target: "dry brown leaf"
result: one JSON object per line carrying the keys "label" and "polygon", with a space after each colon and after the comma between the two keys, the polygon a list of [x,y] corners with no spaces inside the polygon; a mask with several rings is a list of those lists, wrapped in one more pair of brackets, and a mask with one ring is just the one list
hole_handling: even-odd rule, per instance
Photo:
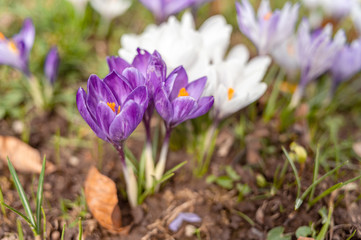
{"label": "dry brown leaf", "polygon": [[[42,166],[42,159],[38,150],[31,147],[27,144],[23,142],[15,137],[11,136],[0,136],[0,159],[7,164],[7,158],[9,158],[15,169],[20,172],[40,173]],[[55,166],[48,161],[46,164],[46,173],[50,173],[55,171]]]}
{"label": "dry brown leaf", "polygon": [[357,142],[356,141],[353,145],[353,149],[356,154],[360,157],[361,157],[361,141]]}
{"label": "dry brown leaf", "polygon": [[300,237],[296,240],[316,240],[314,238],[302,237]]}
{"label": "dry brown leaf", "polygon": [[87,204],[90,210],[94,217],[99,223],[102,226],[111,232],[116,233],[122,233],[127,234],[130,229],[130,225],[122,228],[121,213],[118,203],[117,191],[115,183],[111,179],[106,176],[101,174],[94,166],[89,170],[87,178],[85,182],[85,196]]}

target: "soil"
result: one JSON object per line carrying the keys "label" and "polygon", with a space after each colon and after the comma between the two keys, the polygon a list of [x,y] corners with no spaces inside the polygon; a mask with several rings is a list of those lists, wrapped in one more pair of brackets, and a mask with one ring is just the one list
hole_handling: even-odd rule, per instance
{"label": "soil", "polygon": [[[92,145],[86,148],[73,144],[63,145],[57,150],[54,143],[54,134],[67,137],[71,134],[69,124],[60,114],[55,113],[32,120],[29,144],[47,155],[47,160],[53,162],[58,169],[45,177],[44,194],[44,207],[47,222],[46,231],[47,239],[59,240],[62,228],[66,222],[65,239],[77,239],[78,234],[77,219],[81,215],[85,239],[122,239],[126,240],[169,239],[247,239],[251,240],[266,239],[268,230],[278,226],[283,226],[286,233],[293,233],[301,226],[312,226],[319,231],[322,226],[322,218],[318,212],[323,207],[334,207],[331,225],[326,239],[347,239],[356,229],[356,234],[350,239],[361,239],[361,205],[359,188],[338,191],[326,197],[310,208],[304,203],[298,211],[293,210],[297,192],[295,180],[291,167],[288,167],[284,180],[279,189],[271,189],[277,167],[282,167],[286,160],[280,146],[288,146],[296,137],[303,146],[308,146],[307,133],[303,124],[297,123],[282,135],[277,130],[275,121],[265,124],[261,121],[257,122],[253,132],[249,134],[245,140],[246,148],[240,148],[240,142],[234,138],[231,128],[222,128],[209,172],[218,176],[225,175],[224,166],[230,164],[242,179],[237,182],[249,185],[251,192],[240,200],[236,189],[228,190],[215,184],[207,184],[204,178],[196,178],[193,174],[193,157],[184,150],[170,151],[168,159],[168,169],[185,160],[190,162],[179,170],[171,180],[165,183],[159,193],[148,197],[142,205],[131,211],[125,200],[120,200],[120,208],[124,217],[123,224],[132,224],[128,234],[114,234],[101,227],[86,208],[83,199],[84,182],[90,167],[94,165],[105,175],[114,180],[119,187],[124,187],[121,168],[115,150],[110,146],[94,138],[83,140]],[[0,161],[0,183],[6,203],[17,209],[22,209],[16,190],[10,180],[10,175],[6,165]],[[7,218],[0,214],[0,239],[17,239],[16,215],[7,210]],[[170,222],[181,212],[194,212],[201,217],[202,223],[184,223],[177,233],[168,229]],[[127,142],[127,146],[139,157],[143,145],[143,131],[140,127]],[[19,174],[20,180],[29,196],[33,195],[37,185],[37,174]],[[311,184],[313,171],[312,156],[309,156],[301,174],[302,192]],[[10,122],[0,120],[0,134],[21,136],[13,131]],[[272,155],[262,150],[262,142],[266,139],[276,148]],[[317,187],[316,194],[335,184],[334,179],[329,179]],[[23,221],[25,239],[32,239],[32,231]],[[355,174],[350,170],[345,169],[341,178],[348,179]],[[261,186],[256,177],[262,175],[267,182]],[[198,237],[189,233],[198,228],[199,232]],[[102,159],[101,163],[94,159]],[[291,239],[297,239],[294,234]],[[34,208],[34,201],[30,203]]]}

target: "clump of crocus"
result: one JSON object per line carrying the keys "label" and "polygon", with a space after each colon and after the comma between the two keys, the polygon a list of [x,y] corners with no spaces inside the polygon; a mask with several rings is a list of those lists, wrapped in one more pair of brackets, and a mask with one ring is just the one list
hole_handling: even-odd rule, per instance
{"label": "clump of crocus", "polygon": [[276,47],[290,37],[293,33],[298,17],[298,11],[299,5],[297,4],[292,6],[288,1],[284,6],[282,10],[275,10],[273,13],[270,6],[269,0],[262,0],[258,9],[257,17],[248,0],[242,0],[241,3],[236,2],[237,16],[239,27],[242,33],[248,37],[257,48],[260,55],[268,54]]}
{"label": "clump of crocus", "polygon": [[294,94],[289,107],[294,107],[298,105],[307,84],[314,80],[327,71],[332,67],[332,65],[340,51],[344,46],[346,38],[343,30],[338,31],[332,40],[332,25],[328,24],[324,28],[311,32],[308,20],[304,19],[299,26],[297,40],[297,48],[298,58],[300,62],[301,77],[300,82]]}
{"label": "clump of crocus", "polygon": [[339,84],[350,79],[357,73],[361,70],[361,37],[360,39],[355,40],[350,44],[344,46],[339,53],[335,59],[333,63],[330,71],[332,76],[332,86],[331,93],[334,93]]}
{"label": "clump of crocus", "polygon": [[194,0],[139,0],[146,8],[152,12],[155,17],[157,23],[161,23],[165,21],[168,17],[177,13],[189,7],[193,4]]}
{"label": "clump of crocus", "polygon": [[204,75],[204,71],[212,62],[216,62],[223,58],[224,54],[227,50],[232,30],[232,27],[226,21],[224,17],[220,15],[212,16],[203,23],[199,29],[196,29],[194,20],[190,12],[185,12],[180,22],[172,15],[168,21],[158,26],[152,24],[146,28],[144,32],[138,35],[132,34],[124,34],[121,39],[121,43],[122,47],[119,51],[119,56],[128,61],[132,61],[137,54],[137,46],[150,52],[152,52],[156,49],[162,56],[167,65],[168,74],[181,65],[184,67],[190,80],[198,79]]}
{"label": "clump of crocus", "polygon": [[25,19],[22,28],[18,34],[9,39],[7,38],[0,32],[0,64],[7,65],[11,66],[20,70],[26,75],[30,77],[31,74],[29,70],[29,55],[33,45],[35,37],[35,29],[31,19]]}
{"label": "clump of crocus", "polygon": [[[141,122],[143,120],[146,130],[146,163],[145,167],[146,181],[145,189],[158,188],[159,181],[163,175],[171,130],[180,123],[189,119],[194,118],[206,113],[212,106],[214,97],[201,97],[206,82],[206,78],[199,79],[189,84],[187,74],[183,68],[179,67],[166,78],[166,65],[157,51],[152,54],[146,51],[138,49],[138,53],[131,64],[118,57],[111,57],[107,59],[111,73],[102,80],[95,75],[90,76],[88,83],[88,94],[81,87],[77,94],[77,106],[81,115],[98,137],[112,144],[119,153],[127,186],[128,199],[132,207],[136,206],[138,202],[137,180],[131,167],[127,166],[124,154],[124,142]],[[158,163],[153,162],[150,129],[150,121],[155,107],[165,122],[166,134]]]}

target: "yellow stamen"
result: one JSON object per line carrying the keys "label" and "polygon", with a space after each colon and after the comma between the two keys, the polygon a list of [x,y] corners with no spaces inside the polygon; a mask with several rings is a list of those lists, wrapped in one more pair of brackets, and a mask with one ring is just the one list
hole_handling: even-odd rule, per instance
{"label": "yellow stamen", "polygon": [[228,91],[228,101],[229,101],[233,98],[234,94],[234,89],[233,88],[229,88]]}
{"label": "yellow stamen", "polygon": [[115,103],[113,102],[111,103],[107,102],[107,105],[111,108],[114,113],[115,111]]}
{"label": "yellow stamen", "polygon": [[189,96],[189,94],[185,88],[181,88],[179,92],[178,97]]}
{"label": "yellow stamen", "polygon": [[114,113],[116,112],[118,115],[120,112],[121,107],[119,105],[117,111],[117,113],[115,109],[116,104],[113,102],[109,103],[108,101],[107,104],[110,108],[111,108]]}
{"label": "yellow stamen", "polygon": [[272,12],[267,12],[269,13],[266,13],[263,17],[264,20],[267,21],[272,17]]}
{"label": "yellow stamen", "polygon": [[0,31],[0,40],[4,40],[5,38],[5,37]]}
{"label": "yellow stamen", "polygon": [[8,46],[12,52],[13,51],[14,53],[18,53],[18,49],[13,41],[9,41]]}

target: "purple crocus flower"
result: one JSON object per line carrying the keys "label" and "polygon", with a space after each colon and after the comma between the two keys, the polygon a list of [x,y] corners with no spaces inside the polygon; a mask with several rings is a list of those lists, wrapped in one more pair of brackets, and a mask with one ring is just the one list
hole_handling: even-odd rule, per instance
{"label": "purple crocus flower", "polygon": [[299,4],[292,5],[288,1],[284,6],[282,10],[275,10],[273,13],[270,6],[269,0],[262,0],[258,10],[257,18],[251,4],[250,4],[248,0],[242,0],[242,3],[236,2],[237,16],[239,27],[242,33],[248,37],[257,48],[260,55],[264,55],[269,53],[276,47],[291,36],[293,34],[298,15]]}
{"label": "purple crocus flower", "polygon": [[170,129],[187,120],[198,117],[209,111],[212,106],[214,101],[213,96],[201,97],[207,80],[206,76],[190,83],[188,83],[188,78],[186,72],[183,67],[178,67],[170,74],[162,86],[156,90],[154,96],[155,108],[159,114],[164,120],[168,129]]}
{"label": "purple crocus flower", "polygon": [[183,10],[188,7],[192,6],[194,0],[139,0],[142,4],[152,12],[156,19],[157,23],[160,23],[165,21],[168,17],[177,13]]}
{"label": "purple crocus flower", "polygon": [[169,224],[169,229],[174,232],[178,231],[184,221],[188,222],[193,223],[201,222],[202,220],[197,214],[188,212],[185,213],[181,212],[183,213],[179,213],[177,217]]}
{"label": "purple crocus flower", "polygon": [[18,34],[14,36],[10,39],[7,39],[0,31],[0,64],[8,65],[18,69],[28,76],[31,75],[29,70],[28,63],[29,54],[32,48],[34,42],[35,34],[35,29],[31,19],[25,19],[21,30]]}
{"label": "purple crocus flower", "polygon": [[129,136],[141,122],[143,115],[148,103],[148,96],[146,86],[140,86],[132,89],[127,78],[113,71],[102,80],[97,75],[91,75],[88,80],[88,94],[80,87],[77,93],[77,103],[78,109],[81,115],[98,137],[113,144],[117,149]]}
{"label": "purple crocus flower", "polygon": [[301,23],[298,30],[297,48],[298,58],[300,62],[301,76],[299,85],[293,96],[290,106],[295,108],[303,94],[303,92],[307,84],[329,70],[338,54],[344,45],[346,39],[343,30],[339,30],[332,41],[332,25],[329,24],[324,27],[311,33],[309,23],[305,18]]}
{"label": "purple crocus flower", "polygon": [[55,47],[53,47],[49,52],[46,58],[44,66],[44,72],[47,79],[51,84],[53,86],[57,77],[59,67],[60,59],[57,48]]}
{"label": "purple crocus flower", "polygon": [[333,80],[332,87],[332,92],[334,92],[339,84],[344,81],[348,80],[354,75],[361,70],[361,37],[360,39],[355,40],[349,45],[345,45],[339,53],[335,59],[331,68],[332,80]]}

